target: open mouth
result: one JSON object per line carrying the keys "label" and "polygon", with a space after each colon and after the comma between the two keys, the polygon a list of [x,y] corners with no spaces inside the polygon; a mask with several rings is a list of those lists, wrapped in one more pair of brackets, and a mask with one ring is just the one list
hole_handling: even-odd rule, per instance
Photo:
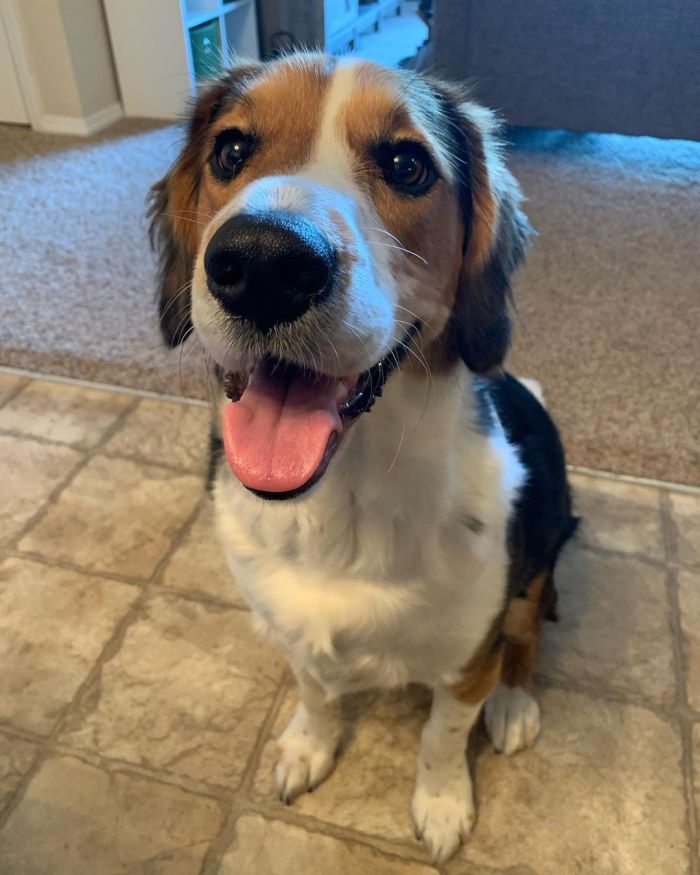
{"label": "open mouth", "polygon": [[405,356],[408,345],[421,328],[414,322],[400,343],[370,369],[358,375],[331,377],[270,357],[260,359],[249,374],[229,372],[225,375],[225,391],[230,401],[223,409],[223,436],[226,458],[234,474],[246,488],[263,498],[282,500],[299,496],[320,480],[341,443],[343,435],[357,418],[371,409],[392,371],[398,367]]}

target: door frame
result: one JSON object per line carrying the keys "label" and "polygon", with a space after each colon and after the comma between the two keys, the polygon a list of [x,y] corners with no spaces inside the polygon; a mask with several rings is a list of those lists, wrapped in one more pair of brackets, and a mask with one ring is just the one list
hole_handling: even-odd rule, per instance
{"label": "door frame", "polygon": [[15,0],[0,0],[0,16],[3,21],[17,78],[31,127],[35,129],[41,129],[41,123],[43,112],[38,92],[32,75],[18,13],[15,4]]}

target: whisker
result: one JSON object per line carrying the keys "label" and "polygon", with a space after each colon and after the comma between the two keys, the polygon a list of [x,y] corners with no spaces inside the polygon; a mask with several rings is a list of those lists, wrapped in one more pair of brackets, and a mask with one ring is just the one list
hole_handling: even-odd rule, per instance
{"label": "whisker", "polygon": [[433,335],[437,335],[438,333],[432,325],[426,321],[424,317],[420,316],[416,313],[408,308],[400,304],[396,303],[395,306],[398,309],[403,311],[413,318],[413,321],[419,321],[429,329],[433,334]]}
{"label": "whisker", "polygon": [[170,214],[165,214],[167,217],[177,219],[180,221],[185,221],[197,225],[201,227],[205,227],[208,223],[208,221],[200,221],[196,219],[185,216],[178,216]]}
{"label": "whisker", "polygon": [[415,257],[421,261],[427,266],[429,266],[429,261],[419,254],[402,246],[383,242],[384,241],[375,240],[374,242],[378,245],[383,246],[388,248],[392,248],[405,253],[411,255]]}
{"label": "whisker", "polygon": [[163,325],[163,321],[170,310],[182,295],[190,291],[192,282],[191,278],[185,283],[173,294],[160,315],[159,324]]}
{"label": "whisker", "polygon": [[398,446],[395,454],[393,458],[391,463],[385,473],[385,477],[389,475],[393,469],[397,461],[404,442],[405,435],[406,431],[406,418],[404,415],[402,430]]}
{"label": "whisker", "polygon": [[363,230],[368,231],[376,231],[385,234],[396,242],[392,244],[377,240],[373,241],[376,243],[390,248],[394,248],[413,256],[419,259],[428,265],[428,261],[421,255],[405,247],[402,243],[400,239],[385,229],[375,226],[363,226]]}
{"label": "whisker", "polygon": [[365,230],[370,230],[379,232],[385,234],[395,241],[398,245],[402,246],[400,239],[385,229],[374,226],[367,226]]}

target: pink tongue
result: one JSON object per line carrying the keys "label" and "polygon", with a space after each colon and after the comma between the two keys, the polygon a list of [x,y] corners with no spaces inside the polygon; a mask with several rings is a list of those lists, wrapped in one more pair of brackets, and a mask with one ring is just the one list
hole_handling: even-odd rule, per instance
{"label": "pink tongue", "polygon": [[269,363],[263,362],[256,367],[240,400],[225,404],[223,412],[223,437],[226,457],[235,475],[248,488],[270,492],[288,492],[303,486],[312,478],[321,464],[330,439],[334,432],[342,432],[342,425],[337,410],[337,379],[286,371],[280,368],[272,374]]}

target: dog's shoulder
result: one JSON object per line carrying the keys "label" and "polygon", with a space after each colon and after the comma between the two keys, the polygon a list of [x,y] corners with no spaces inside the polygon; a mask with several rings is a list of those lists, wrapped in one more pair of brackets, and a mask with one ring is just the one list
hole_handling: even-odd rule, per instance
{"label": "dog's shoulder", "polygon": [[556,426],[540,399],[522,382],[509,374],[505,374],[484,384],[482,390],[490,400],[509,442],[516,450],[526,473],[525,480],[514,503],[508,534],[508,545],[510,562],[509,591],[511,596],[521,595],[524,587],[537,574],[543,572],[552,573],[559,551],[576,528],[577,521],[572,515],[571,495],[567,479],[564,449]]}

